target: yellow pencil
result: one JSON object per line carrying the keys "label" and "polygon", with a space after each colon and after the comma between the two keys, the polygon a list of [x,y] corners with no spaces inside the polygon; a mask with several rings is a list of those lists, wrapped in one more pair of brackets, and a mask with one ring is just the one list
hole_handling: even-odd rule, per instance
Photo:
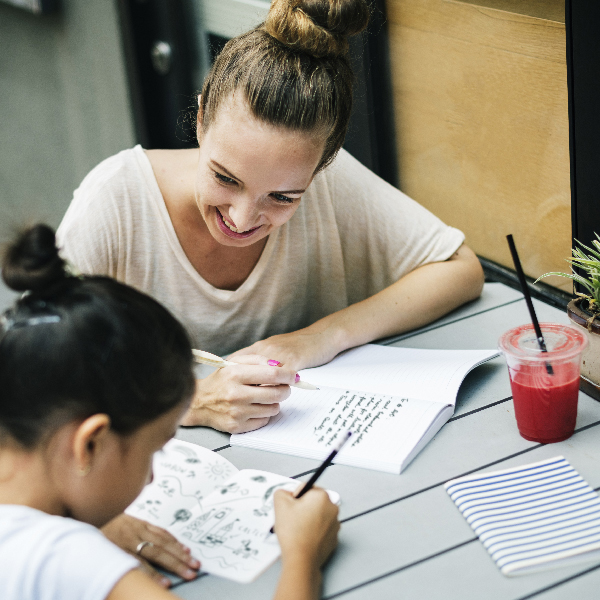
{"label": "yellow pencil", "polygon": [[[196,349],[191,349],[194,356],[194,361],[198,363],[204,364],[218,368],[222,368],[226,366],[231,366],[239,364],[239,363],[228,361],[214,354]],[[299,381],[298,382],[290,384],[291,386],[307,390],[318,390],[319,388],[307,382]]]}

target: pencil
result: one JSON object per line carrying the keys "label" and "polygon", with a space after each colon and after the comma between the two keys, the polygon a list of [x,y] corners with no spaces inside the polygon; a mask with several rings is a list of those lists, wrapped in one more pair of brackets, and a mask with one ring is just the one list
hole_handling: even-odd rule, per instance
{"label": "pencil", "polygon": [[[351,436],[353,432],[347,431],[345,435],[341,438],[336,446],[319,467],[300,491],[295,497],[297,499],[301,498],[306,493],[310,491],[320,476],[330,464]],[[274,533],[274,526],[270,528],[270,533]]]}
{"label": "pencil", "polygon": [[301,497],[311,489],[324,471],[331,463],[337,454],[352,435],[352,431],[347,431],[347,432],[338,443],[337,445],[320,466],[315,472],[299,493],[296,496],[297,499]]}
{"label": "pencil", "polygon": [[[232,361],[228,361],[214,354],[196,349],[192,349],[194,361],[201,364],[206,364],[218,368],[240,364]],[[307,390],[319,390],[319,388],[307,382],[301,381],[296,382],[289,385],[291,386]]]}

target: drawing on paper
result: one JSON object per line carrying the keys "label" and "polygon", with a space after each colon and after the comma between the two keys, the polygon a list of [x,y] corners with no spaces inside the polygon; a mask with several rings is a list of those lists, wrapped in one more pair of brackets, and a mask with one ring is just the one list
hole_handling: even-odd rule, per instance
{"label": "drawing on paper", "polygon": [[173,525],[178,522],[185,522],[189,520],[191,518],[192,514],[189,510],[185,509],[180,509],[175,512],[174,517],[175,520],[170,524]]}
{"label": "drawing on paper", "polygon": [[[260,517],[265,517],[273,512],[273,495],[276,489],[290,487],[290,482],[282,482],[274,485],[268,488],[265,492],[262,498],[262,503],[260,507],[253,510],[253,515]],[[264,478],[265,483],[267,478]],[[295,487],[297,485],[291,484]]]}

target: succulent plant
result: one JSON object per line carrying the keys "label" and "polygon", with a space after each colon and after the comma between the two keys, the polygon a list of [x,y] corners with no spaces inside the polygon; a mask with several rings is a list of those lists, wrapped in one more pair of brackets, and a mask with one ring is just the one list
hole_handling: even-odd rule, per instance
{"label": "succulent plant", "polygon": [[[588,310],[593,313],[600,313],[600,236],[595,232],[596,240],[591,241],[594,248],[587,246],[576,240],[575,240],[579,247],[572,248],[572,258],[566,260],[572,267],[572,273],[550,272],[543,275],[538,278],[535,283],[541,279],[550,276],[559,276],[569,278],[580,284],[589,294],[575,293],[577,295],[588,300]],[[585,274],[581,275],[574,271],[575,267]],[[590,253],[585,254],[584,250]]]}

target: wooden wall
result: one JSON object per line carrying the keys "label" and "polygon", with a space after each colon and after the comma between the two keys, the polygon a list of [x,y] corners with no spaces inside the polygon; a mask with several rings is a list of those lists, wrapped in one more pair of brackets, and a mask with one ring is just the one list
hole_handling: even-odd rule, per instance
{"label": "wooden wall", "polygon": [[[448,223],[465,231],[467,242],[479,255],[507,266],[512,266],[505,236],[511,232],[514,236],[527,274],[534,277],[551,270],[569,270],[563,259],[570,257],[571,237],[567,90],[564,23],[548,18],[531,17],[452,0],[388,0],[387,7],[399,167],[400,188]],[[544,281],[570,291],[570,281],[552,277]]]}

